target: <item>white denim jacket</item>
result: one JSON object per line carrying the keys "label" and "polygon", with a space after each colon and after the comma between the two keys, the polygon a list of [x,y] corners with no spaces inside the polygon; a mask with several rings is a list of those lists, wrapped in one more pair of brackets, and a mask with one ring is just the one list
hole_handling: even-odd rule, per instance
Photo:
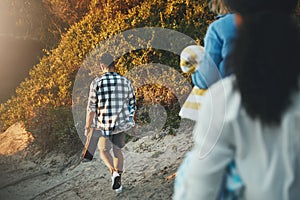
{"label": "white denim jacket", "polygon": [[300,92],[294,95],[292,104],[283,117],[281,123],[276,127],[265,126],[258,120],[254,120],[250,118],[241,104],[240,92],[233,88],[234,76],[230,76],[214,84],[208,91],[205,96],[205,101],[199,112],[199,119],[194,130],[194,135],[195,145],[191,152],[188,153],[185,159],[179,168],[175,182],[173,200],[213,200],[217,199],[224,176],[226,168],[233,158],[236,162],[237,168],[245,186],[244,199],[255,200],[278,200],[299,199],[300,195]]}

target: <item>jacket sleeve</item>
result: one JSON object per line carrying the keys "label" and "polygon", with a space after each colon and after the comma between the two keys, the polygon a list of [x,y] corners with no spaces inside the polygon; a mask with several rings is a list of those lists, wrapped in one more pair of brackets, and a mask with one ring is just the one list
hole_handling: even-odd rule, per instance
{"label": "jacket sleeve", "polygon": [[217,33],[212,26],[209,26],[208,30],[205,37],[205,54],[201,63],[199,63],[199,66],[196,71],[192,74],[192,80],[194,84],[195,85],[201,89],[205,89],[209,87],[216,82],[221,79],[221,75],[219,71],[219,67],[220,63],[222,60],[221,49],[222,51],[222,43],[218,39]]}
{"label": "jacket sleeve", "polygon": [[[221,187],[225,173],[225,170],[229,164],[233,159],[234,155],[233,140],[234,140],[232,127],[225,119],[225,113],[222,118],[220,113],[225,112],[224,99],[217,95],[219,91],[215,91],[216,94],[212,94],[209,90],[205,96],[205,100],[199,114],[199,119],[194,129],[194,139],[195,143],[193,148],[186,156],[184,160],[178,169],[177,176],[175,180],[173,200],[212,200],[216,199],[220,193]],[[211,103],[211,99],[217,99],[216,103]]]}

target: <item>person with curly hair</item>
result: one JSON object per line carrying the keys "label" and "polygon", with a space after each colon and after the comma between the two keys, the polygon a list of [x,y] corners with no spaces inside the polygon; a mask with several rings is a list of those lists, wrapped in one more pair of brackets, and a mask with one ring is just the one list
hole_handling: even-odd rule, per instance
{"label": "person with curly hair", "polygon": [[[297,0],[226,0],[228,7],[237,13],[237,19],[240,23],[230,59],[230,65],[234,75],[223,79],[209,88],[202,107],[199,111],[199,120],[194,129],[195,146],[188,154],[179,168],[176,179],[177,185],[174,189],[173,200],[217,199],[222,186],[227,166],[234,159],[245,188],[240,198],[245,199],[263,200],[268,199],[279,200],[298,199],[300,195],[300,132],[300,69],[299,65],[300,41],[300,32],[295,19],[292,15],[297,4]],[[224,118],[215,117],[219,110],[225,111]],[[212,98],[215,98],[214,104],[210,103]],[[225,94],[225,99],[220,95]]]}

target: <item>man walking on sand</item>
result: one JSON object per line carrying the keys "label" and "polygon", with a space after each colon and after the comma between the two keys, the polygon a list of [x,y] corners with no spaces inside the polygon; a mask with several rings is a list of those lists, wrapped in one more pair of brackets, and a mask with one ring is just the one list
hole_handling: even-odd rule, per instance
{"label": "man walking on sand", "polygon": [[[112,188],[118,193],[122,192],[121,178],[123,167],[124,158],[121,150],[125,145],[125,131],[135,126],[134,115],[136,108],[136,101],[133,87],[131,81],[115,72],[115,65],[112,55],[105,53],[101,56],[100,63],[100,67],[105,74],[93,80],[90,86],[89,97],[88,101],[85,131],[87,138],[86,152],[84,154],[84,160],[91,160],[96,149],[97,148],[98,140],[100,140],[99,144],[100,154],[101,158],[110,171],[112,178]],[[112,147],[112,155],[110,152]]]}

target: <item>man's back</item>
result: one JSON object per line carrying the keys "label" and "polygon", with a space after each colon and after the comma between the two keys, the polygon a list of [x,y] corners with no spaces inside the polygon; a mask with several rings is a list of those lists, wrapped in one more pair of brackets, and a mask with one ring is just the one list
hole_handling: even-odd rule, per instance
{"label": "man's back", "polygon": [[131,81],[126,78],[115,72],[107,72],[102,76],[97,78],[92,82],[90,90],[90,100],[91,104],[89,106],[94,108],[96,110],[97,116],[94,122],[96,128],[106,131],[110,132],[110,133],[120,126],[123,126],[129,123],[129,116],[130,114],[129,107],[135,108],[135,98],[134,91],[132,86]]}

